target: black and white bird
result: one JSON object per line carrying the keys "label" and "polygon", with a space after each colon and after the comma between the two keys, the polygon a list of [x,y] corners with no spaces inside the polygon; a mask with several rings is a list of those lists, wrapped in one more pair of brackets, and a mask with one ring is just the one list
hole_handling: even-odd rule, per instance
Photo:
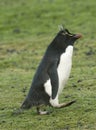
{"label": "black and white bird", "polygon": [[40,107],[42,104],[47,105],[58,108],[62,108],[70,105],[76,101],[67,102],[69,103],[64,103],[60,104],[59,101],[59,96],[63,89],[70,75],[70,73],[72,65],[72,59],[74,42],[78,39],[81,38],[81,34],[74,34],[70,33],[67,29],[62,28],[50,44],[47,49],[43,58],[40,63],[34,76],[33,81],[30,88],[29,92],[24,101],[21,107],[21,109],[28,109],[34,106],[36,106],[38,115],[39,114],[46,114],[49,112],[47,111],[42,111],[41,112]]}

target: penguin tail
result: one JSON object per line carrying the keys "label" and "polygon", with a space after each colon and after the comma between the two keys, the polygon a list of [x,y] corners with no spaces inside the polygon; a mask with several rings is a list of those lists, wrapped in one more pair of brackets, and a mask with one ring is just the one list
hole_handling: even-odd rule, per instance
{"label": "penguin tail", "polygon": [[32,107],[32,103],[29,101],[31,100],[25,99],[20,108],[23,109],[30,109]]}

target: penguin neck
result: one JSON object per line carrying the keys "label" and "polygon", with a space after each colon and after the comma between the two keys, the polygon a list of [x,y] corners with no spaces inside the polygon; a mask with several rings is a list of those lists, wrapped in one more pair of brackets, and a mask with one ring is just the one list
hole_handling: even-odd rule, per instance
{"label": "penguin neck", "polygon": [[61,47],[61,48],[54,45],[55,44],[50,44],[48,48],[49,49],[50,47],[50,51],[51,49],[53,53],[53,50],[59,54],[60,55],[63,53],[67,53],[68,55],[68,52],[71,56],[73,53],[73,45],[69,45],[66,47],[65,48]]}
{"label": "penguin neck", "polygon": [[74,46],[70,45],[66,47],[68,48],[65,49],[65,53],[71,56],[73,55],[73,47]]}

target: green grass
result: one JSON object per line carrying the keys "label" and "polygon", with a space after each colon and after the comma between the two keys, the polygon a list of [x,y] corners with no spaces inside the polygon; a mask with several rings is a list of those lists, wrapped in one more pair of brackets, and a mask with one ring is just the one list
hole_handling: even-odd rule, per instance
{"label": "green grass", "polygon": [[[95,27],[96,29],[96,1],[94,0],[60,0],[5,0],[0,0],[0,130],[95,130],[96,128],[96,35]],[[31,82],[37,67],[47,47],[58,31],[58,25],[62,24],[74,33],[78,33],[79,32],[83,34],[83,38],[78,41],[75,45],[74,53],[73,58],[73,65],[69,81],[68,82],[60,97],[60,102],[66,102],[75,99],[78,101],[71,106],[63,109],[58,109],[46,107],[49,110],[53,112],[49,115],[42,116],[36,115],[36,110],[34,108],[19,115],[11,115],[14,110],[19,108],[27,93],[30,87]]]}

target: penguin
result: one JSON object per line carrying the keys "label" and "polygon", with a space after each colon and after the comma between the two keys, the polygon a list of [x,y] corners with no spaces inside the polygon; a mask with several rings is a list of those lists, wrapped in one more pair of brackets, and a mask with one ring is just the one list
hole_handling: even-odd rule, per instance
{"label": "penguin", "polygon": [[49,114],[49,112],[47,111],[43,111],[39,108],[43,105],[46,105],[51,106],[57,108],[62,108],[70,105],[74,103],[76,101],[74,100],[67,103],[59,103],[59,96],[63,90],[64,87],[67,82],[70,75],[71,70],[72,66],[72,60],[73,50],[74,44],[76,40],[82,37],[82,35],[80,34],[74,34],[69,32],[68,29],[62,28],[57,34],[53,40],[49,45],[47,48],[45,53],[39,65],[33,78],[33,80],[31,86],[27,95],[21,106],[21,109],[29,109],[34,106],[35,106],[37,110],[37,114],[43,115],[45,114]]}

